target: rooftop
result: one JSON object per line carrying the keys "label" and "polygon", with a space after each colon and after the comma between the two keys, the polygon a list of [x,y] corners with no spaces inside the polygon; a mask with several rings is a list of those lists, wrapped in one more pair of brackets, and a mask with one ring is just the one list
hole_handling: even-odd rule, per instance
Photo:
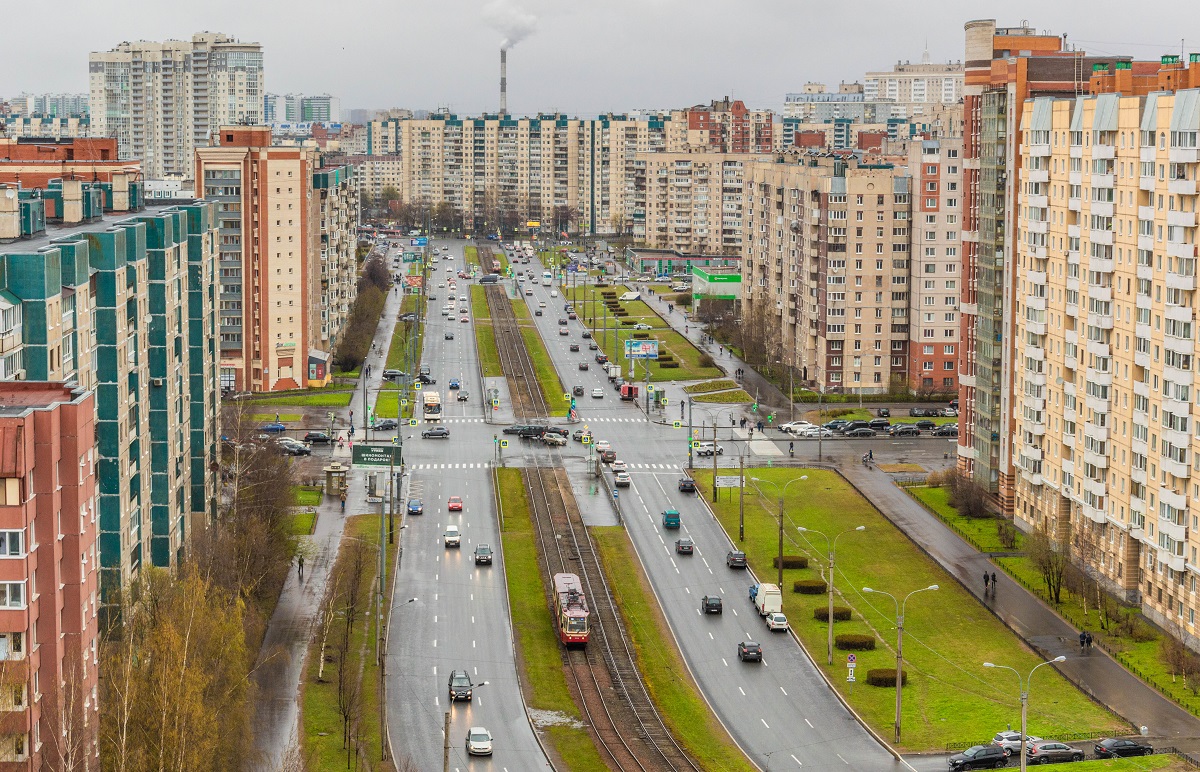
{"label": "rooftop", "polygon": [[0,418],[9,417],[21,417],[34,410],[45,409],[60,404],[78,401],[87,395],[87,391],[76,386],[72,383],[28,381],[1,381],[0,386]]}
{"label": "rooftop", "polygon": [[76,234],[84,234],[112,229],[117,223],[133,218],[157,215],[176,206],[181,202],[176,201],[168,203],[149,203],[144,208],[134,212],[123,212],[105,213],[101,218],[84,223],[75,223],[64,225],[47,222],[46,231],[30,238],[17,240],[6,243],[0,243],[0,254],[20,253],[25,254],[37,251],[51,245],[54,242]]}

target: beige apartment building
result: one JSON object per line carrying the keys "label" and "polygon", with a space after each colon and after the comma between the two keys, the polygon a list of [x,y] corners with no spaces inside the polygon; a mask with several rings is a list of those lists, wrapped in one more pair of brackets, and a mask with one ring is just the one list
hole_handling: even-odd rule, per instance
{"label": "beige apartment building", "polygon": [[866,72],[863,84],[863,94],[866,101],[888,101],[898,104],[903,115],[916,119],[943,106],[958,104],[962,100],[964,80],[964,68],[962,62],[935,63],[930,59],[929,51],[925,51],[920,62],[897,63],[891,71]]}
{"label": "beige apartment building", "polygon": [[911,242],[913,204],[912,179],[907,169],[889,164],[865,164],[853,156],[791,151],[765,160],[750,162],[745,169],[744,240],[742,253],[743,321],[754,326],[764,319],[779,335],[768,335],[768,348],[773,346],[800,379],[826,391],[876,393],[886,391],[894,378],[908,378],[911,330],[910,317],[912,278],[924,269],[914,269]]}
{"label": "beige apartment building", "polygon": [[1200,89],[1127,96],[1109,93],[1072,99],[1045,97],[1027,101],[1021,128],[1023,182],[1018,209],[1018,344],[1021,357],[1014,400],[1015,516],[1024,528],[1044,528],[1098,579],[1131,601],[1141,600],[1144,614],[1199,648],[1196,624],[1200,494],[1200,390],[1196,381],[1197,172],[1200,129]]}

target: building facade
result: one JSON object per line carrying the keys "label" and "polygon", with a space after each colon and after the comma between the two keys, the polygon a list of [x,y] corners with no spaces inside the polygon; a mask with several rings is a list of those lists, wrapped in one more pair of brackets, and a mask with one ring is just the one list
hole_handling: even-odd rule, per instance
{"label": "building facade", "polygon": [[863,96],[868,101],[886,101],[894,103],[904,117],[917,118],[940,107],[957,104],[963,97],[964,70],[962,62],[935,63],[930,60],[929,51],[925,51],[920,62],[897,63],[892,70],[866,73],[863,84]]}
{"label": "building facade", "polygon": [[99,631],[96,418],[95,395],[87,389],[57,382],[0,382],[0,483],[0,684],[5,721],[0,731],[0,764],[9,769],[99,768],[97,673]]}
{"label": "building facade", "polygon": [[673,111],[672,117],[673,125],[686,128],[685,146],[671,149],[690,149],[721,153],[770,153],[774,146],[774,114],[769,110],[751,110],[740,100],[726,98],[715,100],[708,105],[698,105],[682,111]]}
{"label": "building facade", "polygon": [[28,114],[18,114],[0,115],[0,122],[4,127],[4,132],[7,137],[68,138],[87,137],[91,135],[90,117],[86,114],[81,116],[59,116],[40,113],[30,113]]}
{"label": "building facade", "polygon": [[322,373],[319,362],[333,352],[341,341],[356,294],[356,284],[358,276],[357,251],[357,231],[360,211],[359,190],[354,167],[347,165],[329,166],[317,169],[313,176],[313,188],[319,203],[319,229],[321,310],[319,335],[316,346],[310,352],[309,370],[307,377],[309,383],[325,381],[331,376],[327,365]]}
{"label": "building facade", "polygon": [[257,124],[263,122],[264,82],[262,46],[256,43],[243,43],[221,34],[204,32],[194,35],[190,41],[124,42],[108,52],[93,52],[89,58],[89,97],[95,135],[118,138],[120,159],[141,159],[147,178],[158,179],[171,175],[189,175],[192,171],[194,149],[208,144],[209,137],[221,126],[237,123]]}
{"label": "building facade", "polygon": [[8,100],[12,114],[25,116],[38,115],[57,117],[80,117],[89,115],[89,93],[70,93],[52,94],[48,93],[34,94],[23,93]]}

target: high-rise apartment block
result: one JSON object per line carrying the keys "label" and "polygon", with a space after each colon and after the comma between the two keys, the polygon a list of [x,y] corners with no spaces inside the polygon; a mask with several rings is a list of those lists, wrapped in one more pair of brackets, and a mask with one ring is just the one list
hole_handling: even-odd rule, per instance
{"label": "high-rise apartment block", "polygon": [[715,100],[708,105],[698,105],[682,111],[673,111],[672,119],[686,126],[687,133],[686,146],[691,149],[699,149],[721,153],[767,153],[773,150],[774,137],[773,113],[769,110],[749,110],[741,100],[732,100],[726,97],[721,100]]}
{"label": "high-rise apartment block", "polygon": [[264,73],[262,47],[256,43],[243,43],[221,34],[204,32],[194,35],[190,41],[124,42],[108,52],[93,52],[89,59],[90,103],[95,135],[118,138],[121,159],[141,159],[147,178],[161,179],[168,175],[188,177],[192,172],[194,150],[205,145],[220,126],[239,123],[256,124],[263,122]]}
{"label": "high-rise apartment block", "polygon": [[904,62],[896,64],[892,71],[866,72],[863,84],[863,97],[868,102],[892,102],[899,108],[901,115],[912,118],[921,116],[941,106],[957,104],[961,100],[964,78],[964,71],[962,62],[933,63],[927,50],[919,63]]}
{"label": "high-rise apartment block", "polygon": [[340,325],[354,300],[353,267],[346,263],[356,241],[358,194],[349,169],[322,170],[319,152],[309,148],[273,146],[270,126],[222,126],[214,145],[197,149],[195,172],[199,193],[218,206],[220,379],[223,390],[269,391],[328,384],[330,376],[326,362],[341,333]]}
{"label": "high-rise apartment block", "polygon": [[65,116],[61,117],[37,113],[25,114],[0,115],[0,125],[5,136],[12,138],[26,137],[55,139],[87,137],[91,135],[91,125],[89,116]]}
{"label": "high-rise apartment block", "polygon": [[[914,178],[904,166],[862,163],[857,157],[792,151],[766,161],[751,161],[745,170],[745,221],[742,257],[742,317],[745,324],[765,331],[766,345],[801,377],[823,390],[874,393],[885,392],[895,379],[908,380],[912,340],[911,310],[913,282],[927,274],[911,251],[914,205]],[[944,256],[936,256],[931,264],[945,264]]]}
{"label": "high-rise apartment block", "polygon": [[31,94],[23,93],[8,100],[12,114],[28,116],[37,115],[52,117],[82,117],[89,115],[89,95],[85,93],[79,94],[48,94]]}
{"label": "high-rise apartment block", "polygon": [[96,438],[96,395],[90,390],[57,382],[0,382],[0,568],[0,703],[6,719],[0,730],[0,764],[9,769],[99,768],[97,677],[99,635],[98,556],[98,478]]}

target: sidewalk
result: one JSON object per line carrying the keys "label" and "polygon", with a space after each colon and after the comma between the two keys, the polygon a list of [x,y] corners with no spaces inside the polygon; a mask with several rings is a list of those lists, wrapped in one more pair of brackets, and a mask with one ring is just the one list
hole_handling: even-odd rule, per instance
{"label": "sidewalk", "polygon": [[[314,534],[301,540],[308,541],[304,580],[300,581],[296,569],[290,572],[266,631],[253,676],[257,689],[252,722],[256,754],[245,765],[247,769],[271,772],[287,768],[286,760],[299,745],[299,687],[312,630],[344,530],[345,520],[338,498],[325,496],[318,508]],[[378,351],[368,354],[362,373],[371,364],[371,377],[368,382],[371,402],[379,388],[395,321],[403,298],[394,292],[390,294],[374,338]],[[351,515],[378,511],[378,504],[368,504],[365,486],[357,474],[350,472],[346,514]],[[342,449],[334,448],[330,458],[349,465],[351,452],[348,446]],[[348,424],[348,410],[356,407],[352,401],[352,408],[339,410],[337,418],[340,431]],[[361,411],[361,388],[363,375],[357,383],[357,410]],[[359,438],[364,416],[356,418]]]}

